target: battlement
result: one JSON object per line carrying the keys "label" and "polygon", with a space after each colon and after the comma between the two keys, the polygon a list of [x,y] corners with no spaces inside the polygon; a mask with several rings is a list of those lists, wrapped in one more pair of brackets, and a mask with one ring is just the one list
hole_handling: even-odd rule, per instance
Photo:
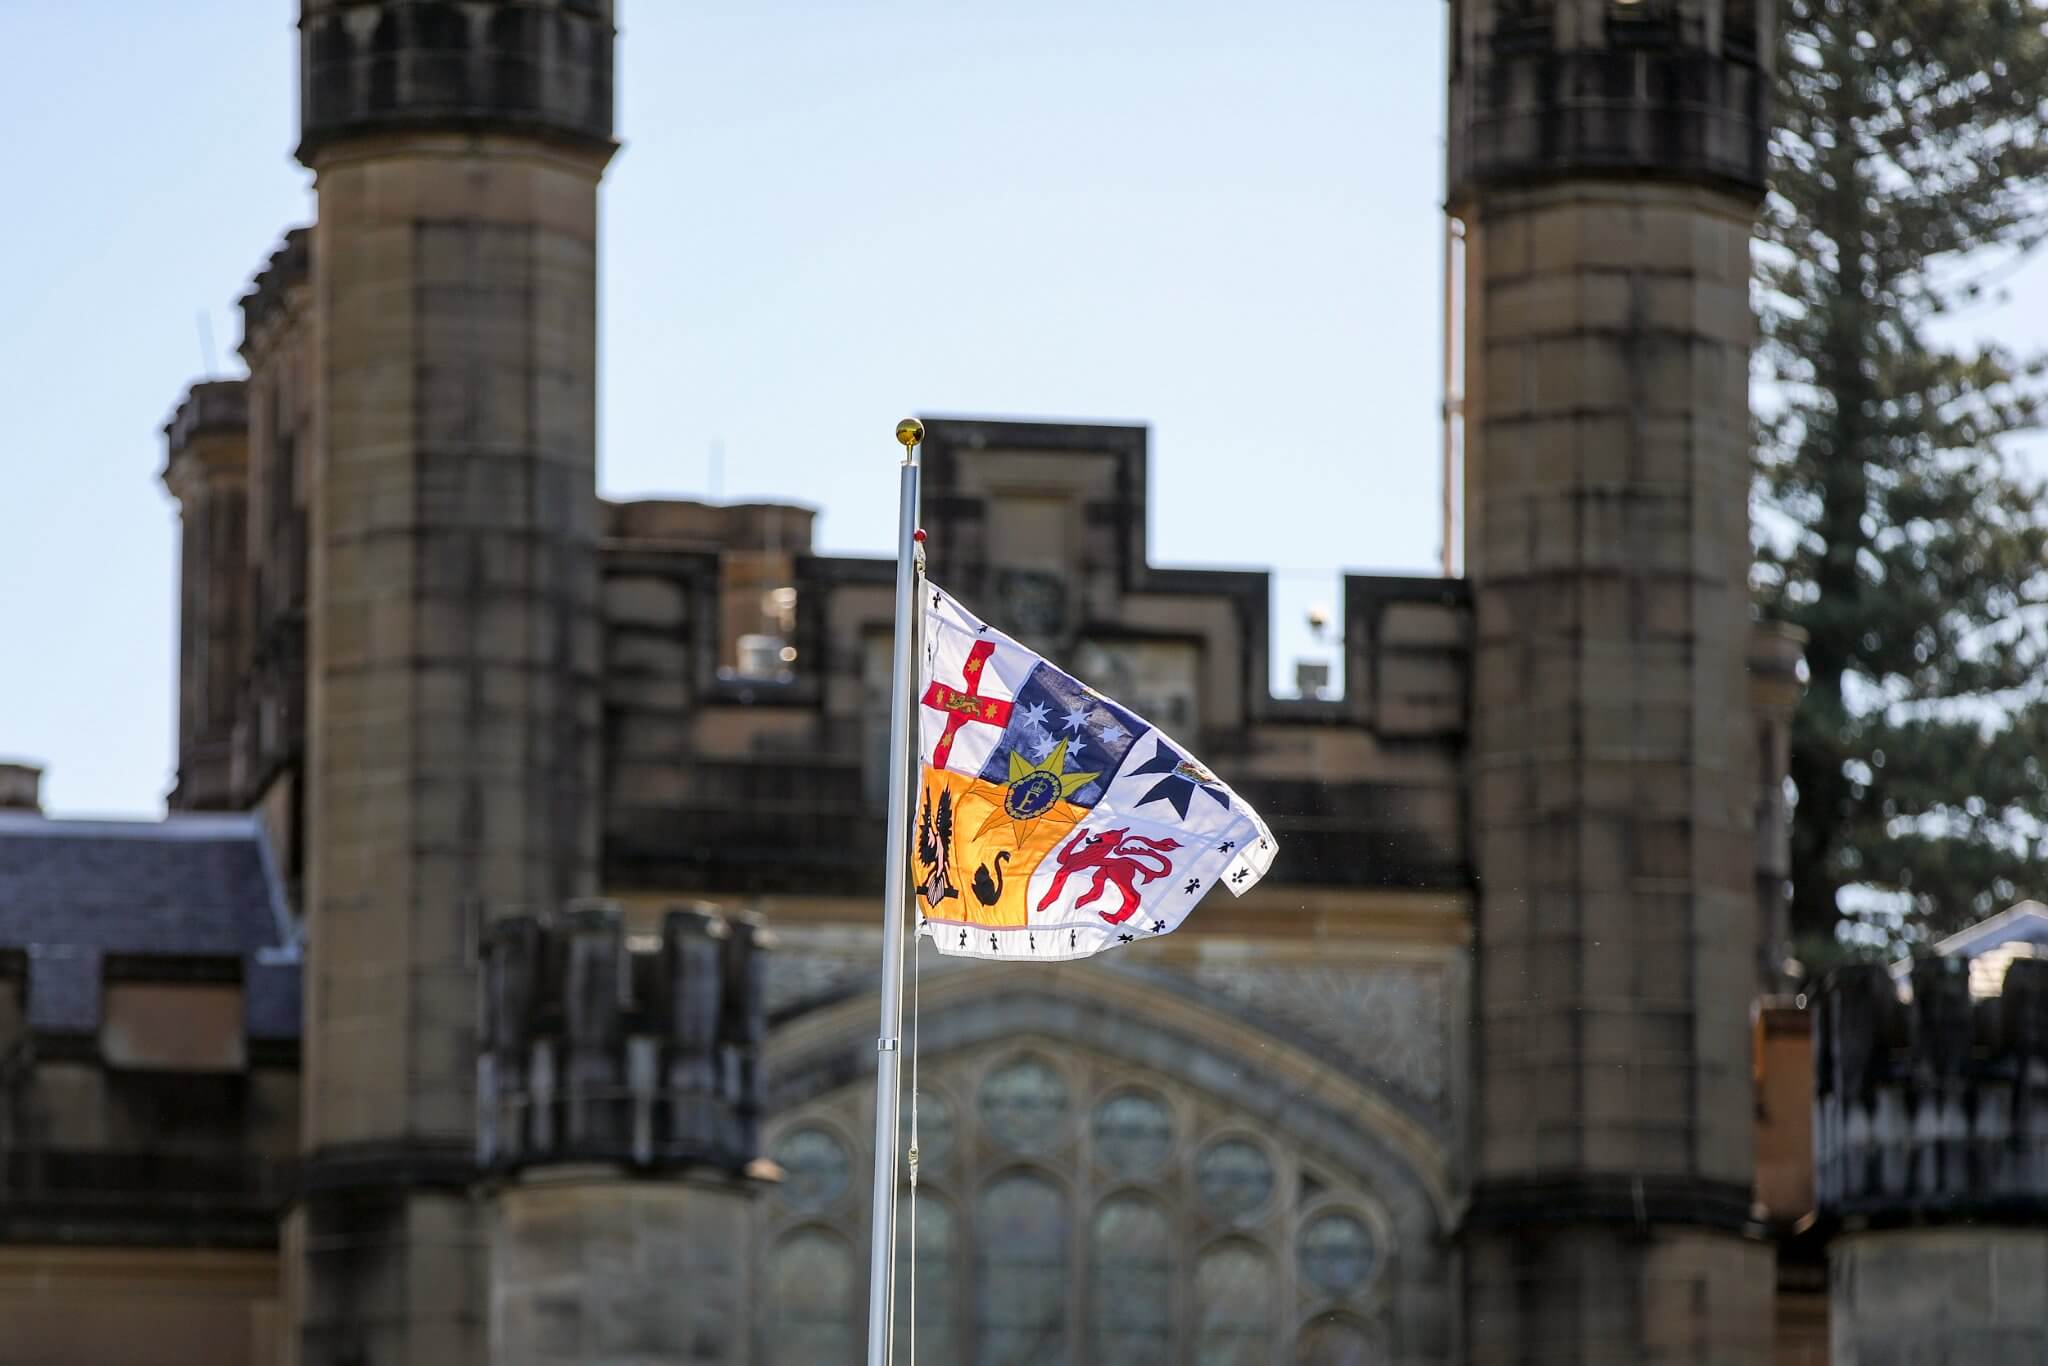
{"label": "battlement", "polygon": [[478,1064],[478,1159],[484,1168],[505,1172],[546,1164],[609,1162],[642,1168],[701,1164],[738,1172],[759,1155],[766,934],[751,916],[729,921],[705,911],[678,907],[665,913],[659,938],[626,935],[621,908],[610,902],[578,902],[556,915],[517,915],[491,924],[483,948],[482,1026]]}
{"label": "battlement", "polygon": [[1967,958],[1923,958],[1911,966],[1911,1001],[1903,1001],[1889,972],[1878,964],[1839,969],[1826,981],[1817,1006],[1815,1148],[1817,1200],[1824,1213],[1879,1222],[2041,1218],[2048,1213],[2048,960],[2017,959],[2008,968],[2000,995],[1972,1000]]}
{"label": "battlement", "polygon": [[1568,175],[1624,175],[1703,180],[1762,190],[1767,161],[1769,44],[1761,41],[1758,8],[1751,0],[1640,0],[1622,5],[1609,0],[1460,0],[1452,6],[1449,183],[1454,193],[1481,184],[1521,183]]}
{"label": "battlement", "polygon": [[254,341],[271,320],[284,314],[290,304],[290,292],[310,280],[312,231],[309,226],[291,228],[255,276],[250,288],[239,300],[243,316],[243,339],[238,348],[246,358]]}
{"label": "battlement", "polygon": [[163,428],[168,453],[172,460],[203,435],[225,432],[239,434],[247,429],[246,382],[237,378],[194,382]]}
{"label": "battlement", "polygon": [[442,0],[378,0],[304,0],[300,22],[302,87],[300,159],[310,165],[326,146],[341,139],[402,130],[495,131],[519,132],[596,148],[608,155],[613,145],[614,26],[611,0],[487,0],[483,3]]}

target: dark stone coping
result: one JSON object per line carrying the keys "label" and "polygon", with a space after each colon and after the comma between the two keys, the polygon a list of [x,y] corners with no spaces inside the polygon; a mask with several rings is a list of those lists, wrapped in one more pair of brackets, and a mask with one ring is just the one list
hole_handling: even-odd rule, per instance
{"label": "dark stone coping", "polygon": [[290,1172],[296,1179],[284,1183],[278,1205],[404,1190],[426,1189],[461,1192],[519,1183],[523,1174],[538,1174],[563,1165],[608,1165],[627,1175],[699,1176],[713,1179],[754,1181],[747,1173],[748,1165],[680,1151],[666,1152],[652,1164],[632,1163],[629,1153],[584,1152],[554,1160],[523,1163],[507,1169],[487,1169],[479,1165],[471,1142],[445,1139],[402,1139],[325,1146],[303,1156]]}
{"label": "dark stone coping", "polygon": [[305,1154],[299,1163],[294,1193],[300,1198],[393,1188],[427,1188],[468,1190],[479,1174],[473,1143],[465,1138],[403,1138],[325,1145]]}
{"label": "dark stone coping", "polygon": [[1480,1182],[1476,1187],[1462,1227],[1468,1232],[1497,1232],[1524,1226],[1553,1226],[1581,1224],[1624,1225],[1640,1228],[1679,1225],[1753,1236],[1761,1233],[1747,1186],[1687,1177],[1560,1173],[1552,1175]]}
{"label": "dark stone coping", "polygon": [[1854,1232],[1911,1229],[1935,1229],[1961,1226],[2038,1230],[2048,1227],[2048,1195],[2029,1197],[1983,1197],[1940,1200],[1917,1196],[1909,1206],[1896,1198],[1847,1201],[1818,1211],[1811,1228],[1823,1239]]}
{"label": "dark stone coping", "polygon": [[277,1217],[290,1187],[291,1162],[244,1154],[193,1156],[141,1151],[42,1150],[18,1148],[0,1153],[0,1242],[46,1242],[66,1245],[267,1248],[278,1245]]}

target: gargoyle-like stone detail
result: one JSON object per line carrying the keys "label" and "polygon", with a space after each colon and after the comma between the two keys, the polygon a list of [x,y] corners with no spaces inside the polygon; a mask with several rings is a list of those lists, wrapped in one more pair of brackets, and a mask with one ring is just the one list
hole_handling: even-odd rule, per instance
{"label": "gargoyle-like stone detail", "polygon": [[1818,1001],[1815,1122],[1816,1192],[1821,1210],[1846,1217],[1923,1221],[2038,1218],[2048,1209],[2048,960],[2015,959],[2008,969],[1998,998],[1971,1000],[1967,959],[1924,959],[1912,965],[1912,1002],[1902,1002],[1885,967],[1862,964],[1833,973]]}
{"label": "gargoyle-like stone detail", "polygon": [[510,1170],[544,1163],[607,1161],[642,1167],[699,1163],[738,1171],[759,1155],[765,934],[751,917],[730,922],[703,910],[677,909],[666,913],[658,946],[629,948],[616,905],[577,902],[559,915],[507,917],[491,925],[484,951],[482,1045],[478,1061],[478,1159],[487,1168]]}

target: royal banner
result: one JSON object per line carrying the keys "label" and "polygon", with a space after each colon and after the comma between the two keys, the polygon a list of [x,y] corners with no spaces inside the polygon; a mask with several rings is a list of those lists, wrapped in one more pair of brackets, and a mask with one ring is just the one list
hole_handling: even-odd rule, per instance
{"label": "royal banner", "polygon": [[943,953],[999,959],[1069,960],[1172,931],[1216,884],[1241,895],[1270,868],[1277,842],[1256,812],[1172,737],[968,613],[952,597],[926,583],[922,605],[923,646],[918,691],[921,777],[912,864],[923,931]]}

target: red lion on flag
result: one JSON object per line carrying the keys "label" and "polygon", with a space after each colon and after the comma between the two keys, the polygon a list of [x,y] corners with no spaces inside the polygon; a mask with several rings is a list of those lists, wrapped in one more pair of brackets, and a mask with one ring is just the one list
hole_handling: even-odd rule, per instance
{"label": "red lion on flag", "polygon": [[1172,862],[1166,851],[1181,848],[1178,840],[1131,836],[1128,827],[1078,835],[1055,853],[1059,871],[1036,909],[1042,913],[1059,898],[1070,874],[1092,872],[1094,881],[1089,891],[1075,902],[1076,908],[1085,907],[1102,895],[1107,885],[1113,884],[1122,896],[1122,904],[1116,912],[1100,912],[1102,919],[1113,925],[1125,923],[1142,903],[1138,887],[1172,874]]}

